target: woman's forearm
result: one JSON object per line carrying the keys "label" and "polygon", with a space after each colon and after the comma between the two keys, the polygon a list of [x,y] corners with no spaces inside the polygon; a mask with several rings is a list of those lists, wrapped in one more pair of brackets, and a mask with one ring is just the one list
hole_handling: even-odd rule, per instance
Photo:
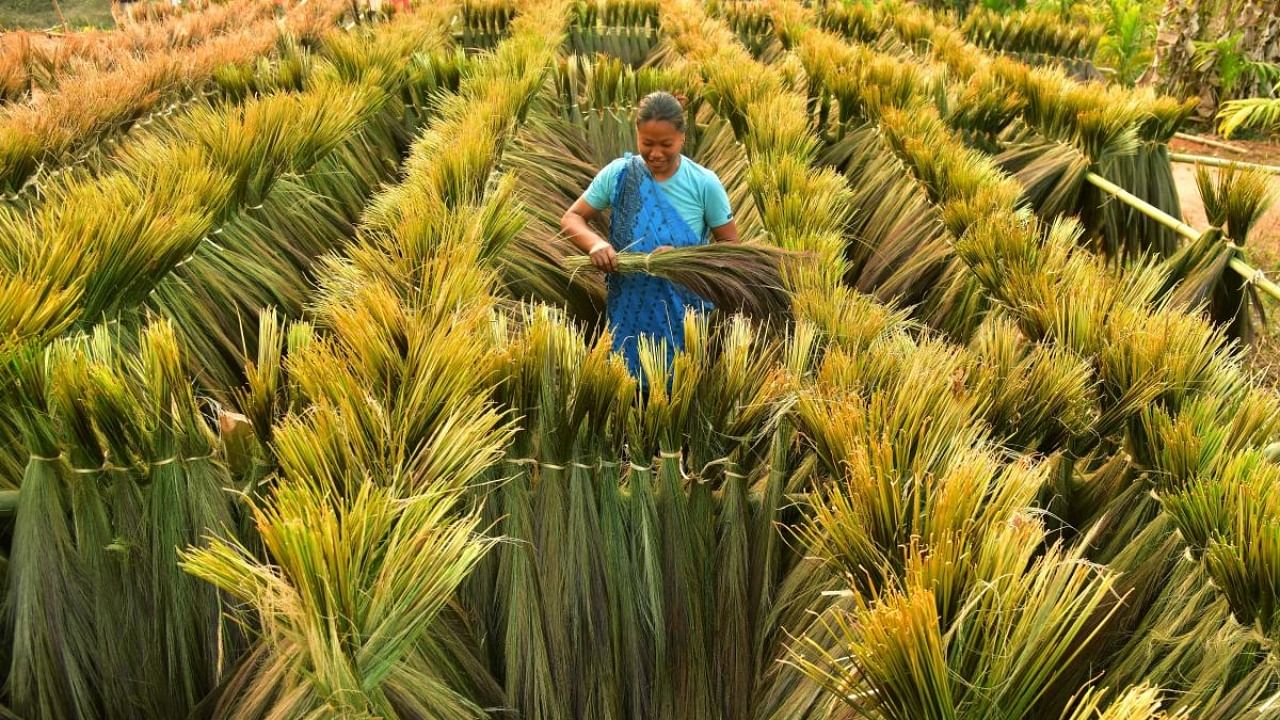
{"label": "woman's forearm", "polygon": [[603,239],[590,228],[585,218],[570,210],[561,218],[561,228],[575,246],[585,254],[589,254]]}
{"label": "woman's forearm", "polygon": [[608,272],[617,271],[617,256],[611,245],[590,228],[588,222],[595,209],[581,199],[563,215],[561,221],[561,229],[581,252],[589,256],[593,265],[602,271]]}

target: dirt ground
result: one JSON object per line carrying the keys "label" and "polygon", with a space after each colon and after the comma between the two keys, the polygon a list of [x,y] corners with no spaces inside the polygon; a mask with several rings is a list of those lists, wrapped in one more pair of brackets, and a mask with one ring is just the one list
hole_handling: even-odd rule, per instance
{"label": "dirt ground", "polygon": [[[1280,281],[1280,174],[1272,178],[1278,200],[1255,227],[1246,245],[1248,263],[1263,270],[1273,280]],[[1248,355],[1249,363],[1260,375],[1263,382],[1280,390],[1280,303],[1264,295],[1264,308],[1267,314],[1267,322]],[[1232,140],[1229,144],[1247,151],[1239,153],[1175,138],[1169,147],[1175,152],[1280,166],[1280,142],[1266,141]],[[1195,165],[1177,162],[1173,165],[1175,181],[1178,187],[1185,222],[1199,229],[1207,227],[1204,210],[1195,181]]]}

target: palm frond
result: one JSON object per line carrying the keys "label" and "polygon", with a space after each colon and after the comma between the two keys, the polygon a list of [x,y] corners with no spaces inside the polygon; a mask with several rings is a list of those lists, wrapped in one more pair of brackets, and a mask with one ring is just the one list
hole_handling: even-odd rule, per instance
{"label": "palm frond", "polygon": [[1280,98],[1246,98],[1226,101],[1219,110],[1217,118],[1219,134],[1228,139],[1238,131],[1244,129],[1268,130],[1280,125]]}

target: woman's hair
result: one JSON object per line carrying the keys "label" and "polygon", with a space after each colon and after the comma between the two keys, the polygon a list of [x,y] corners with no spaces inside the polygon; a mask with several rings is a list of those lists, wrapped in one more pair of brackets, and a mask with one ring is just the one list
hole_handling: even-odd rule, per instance
{"label": "woman's hair", "polygon": [[685,129],[685,114],[681,102],[672,94],[662,91],[655,91],[645,96],[640,102],[637,117],[637,126],[649,121],[662,121],[671,123],[677,131],[683,133]]}

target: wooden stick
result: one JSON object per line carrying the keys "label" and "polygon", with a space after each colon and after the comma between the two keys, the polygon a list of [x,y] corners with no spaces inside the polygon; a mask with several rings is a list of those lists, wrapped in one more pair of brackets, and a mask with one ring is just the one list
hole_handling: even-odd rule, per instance
{"label": "wooden stick", "polygon": [[[1091,172],[1086,175],[1086,179],[1092,184],[1159,223],[1177,232],[1188,240],[1198,240],[1202,234],[1191,226],[1169,215],[1158,208],[1142,200],[1096,173]],[[1280,286],[1266,277],[1263,271],[1252,267],[1237,257],[1231,259],[1227,265],[1242,276],[1245,281],[1256,285],[1263,291],[1280,301]]]}
{"label": "wooden stick", "polygon": [[1267,165],[1242,161],[1228,160],[1219,158],[1182,153],[1170,153],[1170,160],[1177,162],[1202,164],[1214,167],[1226,167],[1234,165],[1244,168],[1259,170],[1274,174],[1280,174],[1280,166]]}
{"label": "wooden stick", "polygon": [[1248,150],[1228,143],[1188,134],[1180,132],[1176,132],[1174,136],[1180,139],[1211,147],[1222,149],[1239,154],[1247,154]]}
{"label": "wooden stick", "polygon": [[69,27],[59,5],[58,0],[51,0],[55,12],[59,18],[61,24],[64,31],[69,31]]}

